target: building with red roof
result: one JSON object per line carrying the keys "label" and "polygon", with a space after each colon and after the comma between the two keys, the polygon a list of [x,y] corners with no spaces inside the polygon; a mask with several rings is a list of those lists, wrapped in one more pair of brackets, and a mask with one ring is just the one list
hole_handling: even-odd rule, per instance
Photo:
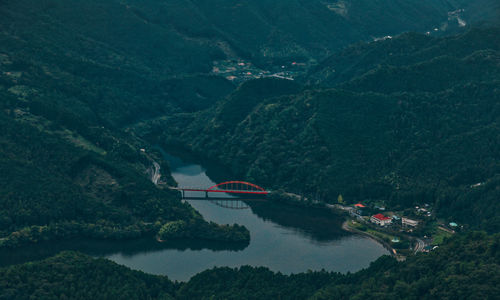
{"label": "building with red roof", "polygon": [[358,203],[353,206],[360,208],[365,208],[366,206],[360,203]]}
{"label": "building with red roof", "polygon": [[373,215],[370,219],[371,222],[377,224],[381,226],[385,226],[391,223],[392,221],[393,220],[389,217],[383,216],[385,215],[378,213],[380,214]]}

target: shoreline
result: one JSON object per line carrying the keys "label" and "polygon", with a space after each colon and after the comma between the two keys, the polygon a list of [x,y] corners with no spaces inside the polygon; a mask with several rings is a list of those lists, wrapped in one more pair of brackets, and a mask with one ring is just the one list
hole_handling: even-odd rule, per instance
{"label": "shoreline", "polygon": [[348,232],[359,234],[363,235],[374,240],[379,243],[390,252],[390,255],[397,258],[398,258],[402,257],[398,255],[396,250],[395,249],[391,247],[391,245],[382,239],[369,233],[352,228],[348,225],[349,220],[347,220],[342,223],[342,229]]}

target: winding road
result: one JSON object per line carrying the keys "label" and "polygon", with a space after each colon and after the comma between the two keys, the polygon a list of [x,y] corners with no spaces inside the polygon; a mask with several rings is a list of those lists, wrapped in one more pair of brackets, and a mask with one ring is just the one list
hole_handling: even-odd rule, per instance
{"label": "winding road", "polygon": [[153,171],[151,177],[151,181],[156,185],[157,185],[159,180],[161,176],[160,169],[160,165],[156,162],[154,160],[153,165]]}
{"label": "winding road", "polygon": [[416,241],[417,243],[414,250],[415,253],[423,251],[423,250],[425,246],[425,245],[424,241],[418,238],[416,238]]}

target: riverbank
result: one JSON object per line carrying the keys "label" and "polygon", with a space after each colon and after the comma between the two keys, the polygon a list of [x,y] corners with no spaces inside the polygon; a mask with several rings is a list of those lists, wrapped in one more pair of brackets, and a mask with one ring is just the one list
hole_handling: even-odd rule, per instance
{"label": "riverbank", "polygon": [[[332,211],[337,214],[345,216],[345,214],[348,210],[347,207],[339,205],[333,205],[317,201],[312,201],[306,198],[303,198],[298,195],[282,191],[278,191],[271,193],[270,200],[273,200],[281,202],[287,205],[291,205],[305,207],[313,207],[322,209],[326,209]],[[362,231],[355,228],[349,226],[349,221],[354,221],[347,216],[347,220],[344,221],[341,226],[343,230],[349,232],[362,235],[374,240],[380,244],[389,251],[391,255],[395,257],[399,260],[404,260],[405,256],[400,255],[388,242],[381,238],[368,232]]]}
{"label": "riverbank", "polygon": [[290,205],[302,207],[307,207],[324,208],[326,207],[325,203],[316,200],[312,200],[306,197],[303,197],[300,195],[288,192],[281,190],[277,190],[279,191],[274,191],[269,194],[268,197],[269,200],[281,202]]}
{"label": "riverbank", "polygon": [[[285,194],[288,201],[280,201],[269,196],[266,201],[247,201],[248,209],[231,209],[215,205],[212,201],[186,200],[206,221],[218,224],[240,224],[247,228],[251,236],[249,244],[230,243],[241,247],[234,250],[218,249],[211,251],[193,249],[184,251],[169,249],[127,256],[116,254],[107,256],[114,261],[147,272],[166,275],[175,280],[187,280],[195,274],[217,266],[221,267],[226,266],[237,267],[247,265],[259,267],[264,266],[288,275],[309,270],[322,270],[345,273],[357,271],[368,267],[370,263],[389,252],[384,246],[367,238],[351,235],[341,228],[344,217],[334,212],[324,209],[324,205],[318,205],[322,208],[313,207],[316,203],[308,199],[292,194]],[[205,187],[214,185],[218,182],[234,179],[233,175],[225,173],[212,164],[209,169],[204,165],[193,163],[190,157],[178,156],[165,152],[164,157],[174,180],[181,186],[196,186]],[[173,223],[166,226],[162,235],[156,236],[161,240],[166,240],[165,247],[177,237],[182,239],[184,224]],[[204,196],[204,193],[190,192],[188,196]]]}
{"label": "riverbank", "polygon": [[382,245],[388,250],[390,251],[391,255],[395,257],[399,261],[405,260],[406,257],[398,254],[397,252],[389,243],[382,239],[374,235],[367,232],[356,229],[349,226],[349,222],[353,220],[349,220],[344,221],[342,225],[342,229],[346,231],[366,236],[376,241]]}

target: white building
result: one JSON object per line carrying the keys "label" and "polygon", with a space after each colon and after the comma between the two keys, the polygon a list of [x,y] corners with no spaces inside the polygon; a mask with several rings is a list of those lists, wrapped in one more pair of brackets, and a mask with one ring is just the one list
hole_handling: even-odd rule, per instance
{"label": "white building", "polygon": [[384,214],[375,214],[377,215],[373,215],[370,219],[371,222],[377,224],[381,226],[384,226],[390,224],[392,221],[392,219],[383,215]]}
{"label": "white building", "polygon": [[418,226],[418,224],[419,222],[415,220],[410,219],[403,217],[402,220],[402,225],[405,226],[409,226],[414,227]]}

